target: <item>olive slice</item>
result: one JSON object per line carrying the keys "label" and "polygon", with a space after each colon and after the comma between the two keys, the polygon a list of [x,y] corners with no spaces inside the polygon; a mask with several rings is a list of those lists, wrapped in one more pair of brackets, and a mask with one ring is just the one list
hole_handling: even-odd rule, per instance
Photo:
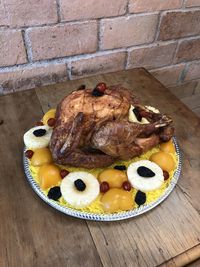
{"label": "olive slice", "polygon": [[136,194],[135,199],[135,201],[138,206],[143,205],[146,201],[146,194],[143,192],[139,190]]}
{"label": "olive slice", "polygon": [[46,130],[44,129],[38,129],[34,131],[33,134],[37,137],[41,137],[45,135],[46,134]]}
{"label": "olive slice", "polygon": [[84,180],[78,179],[74,181],[74,184],[77,190],[80,191],[84,191],[86,187],[85,183],[82,181]]}
{"label": "olive slice", "polygon": [[136,107],[132,110],[136,117],[139,122],[141,122],[142,118],[141,114],[139,113],[139,109]]}
{"label": "olive slice", "polygon": [[150,169],[144,166],[140,166],[137,170],[137,173],[142,177],[149,178],[150,177],[154,177],[155,175],[155,173]]}
{"label": "olive slice", "polygon": [[48,193],[48,198],[51,199],[55,200],[56,201],[61,197],[61,193],[60,188],[59,186],[54,186],[56,187],[51,188]]}

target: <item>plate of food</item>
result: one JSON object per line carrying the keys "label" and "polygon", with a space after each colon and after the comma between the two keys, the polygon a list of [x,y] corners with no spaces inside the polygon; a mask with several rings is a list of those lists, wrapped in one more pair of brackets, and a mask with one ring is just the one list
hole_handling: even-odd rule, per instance
{"label": "plate of food", "polygon": [[174,188],[180,175],[181,167],[181,159],[179,147],[174,134],[173,119],[154,107],[142,105],[132,90],[128,90],[119,85],[113,86],[108,86],[104,83],[98,83],[93,90],[83,86],[64,97],[55,109],[50,109],[36,125],[24,134],[24,145],[23,158],[25,174],[32,188],[42,200],[54,208],[68,215],[84,219],[100,221],[113,221],[126,219],[137,216],[154,208],[167,198]]}

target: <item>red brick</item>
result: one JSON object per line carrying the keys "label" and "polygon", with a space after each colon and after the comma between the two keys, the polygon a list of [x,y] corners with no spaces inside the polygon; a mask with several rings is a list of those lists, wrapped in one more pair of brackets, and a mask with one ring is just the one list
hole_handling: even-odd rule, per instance
{"label": "red brick", "polygon": [[10,92],[24,90],[44,85],[51,84],[67,80],[67,76],[66,65],[62,63],[58,64],[54,63],[48,63],[50,64],[38,65],[32,65],[24,67],[18,67],[3,71],[0,72],[0,84],[3,89],[3,94],[9,93]]}
{"label": "red brick", "polygon": [[61,20],[68,21],[85,19],[98,18],[109,16],[116,16],[124,14],[126,11],[127,0],[108,0],[110,1],[104,0],[90,0],[84,1],[76,0],[70,1],[72,0],[60,0],[61,16]]}
{"label": "red brick", "polygon": [[182,99],[180,98],[187,97],[193,95],[195,87],[197,86],[197,81],[193,81],[189,82],[178,85],[171,87],[169,87],[170,91],[179,98]]}
{"label": "red brick", "polygon": [[134,48],[129,51],[128,63],[127,67],[129,68],[138,67],[145,67],[148,69],[157,68],[163,66],[170,65],[173,59],[174,54],[176,47],[177,43],[172,43],[168,44],[155,44],[151,46],[148,46],[140,48]]}
{"label": "red brick", "polygon": [[185,5],[185,7],[200,7],[200,0],[186,0]]}
{"label": "red brick", "polygon": [[1,53],[0,60],[0,66],[6,66],[20,64],[25,63],[27,62],[25,49],[22,37],[21,31],[17,30],[18,31],[12,30],[4,30],[0,31],[0,55]]}
{"label": "red brick", "polygon": [[101,49],[110,49],[115,48],[126,47],[139,44],[149,43],[153,41],[155,37],[156,29],[158,18],[158,16],[153,14],[154,15],[140,15],[136,16],[122,17],[110,19],[102,19],[101,38]]}
{"label": "red brick", "polygon": [[6,10],[4,9],[4,5],[3,1],[0,1],[0,26],[6,25]]}
{"label": "red brick", "polygon": [[159,37],[157,38],[160,40],[165,40],[184,37],[200,34],[200,10],[196,10],[198,11],[188,11],[168,12],[164,14],[161,21]]}
{"label": "red brick", "polygon": [[187,70],[184,80],[186,81],[195,79],[199,79],[200,77],[200,61],[198,61],[190,63],[187,69]]}
{"label": "red brick", "polygon": [[[4,9],[3,23],[4,25],[13,26],[20,26],[37,25],[49,23],[53,23],[57,22],[56,0],[22,0],[18,1],[14,0],[3,0],[3,11]],[[1,20],[0,18],[0,22],[1,24]],[[1,10],[0,13],[1,15]]]}
{"label": "red brick", "polygon": [[97,48],[97,23],[93,21],[91,22],[79,23],[59,25],[55,26],[51,26],[35,28],[28,30],[28,36],[31,42],[32,48],[32,52],[33,60],[37,60],[46,59],[56,58],[85,53],[95,52]]}
{"label": "red brick", "polygon": [[182,6],[182,0],[144,0],[130,0],[129,9],[130,12],[133,13],[148,12],[152,12],[162,10],[174,9],[179,8]]}
{"label": "red brick", "polygon": [[153,76],[166,86],[169,86],[177,84],[178,81],[183,70],[185,65],[184,64],[181,64],[177,65],[171,66],[160,68],[161,69],[152,70],[150,71]]}
{"label": "red brick", "polygon": [[97,55],[91,58],[82,59],[74,61],[71,64],[71,73],[73,78],[89,76],[94,74],[101,73],[112,72],[125,69],[124,68],[126,55],[125,52],[118,52],[109,54],[101,55]]}
{"label": "red brick", "polygon": [[180,62],[192,60],[199,59],[200,57],[200,38],[197,39],[185,40],[180,43],[176,56],[176,62]]}

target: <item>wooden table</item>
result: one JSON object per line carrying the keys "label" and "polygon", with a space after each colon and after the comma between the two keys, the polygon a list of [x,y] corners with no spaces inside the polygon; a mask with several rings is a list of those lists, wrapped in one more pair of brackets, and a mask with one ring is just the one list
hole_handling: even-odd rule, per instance
{"label": "wooden table", "polygon": [[[88,78],[26,91],[0,97],[0,119],[4,121],[0,126],[0,267],[21,267],[68,266],[72,267],[81,266],[91,267],[100,266],[110,267],[127,266],[182,266],[200,257],[200,119],[147,72],[143,69],[135,69]],[[80,220],[62,214],[48,206],[33,192],[26,179],[24,174],[22,161],[23,137],[24,132],[33,126],[35,122],[39,120],[46,111],[57,104],[61,98],[82,84],[92,87],[99,81],[105,81],[108,85],[115,84],[120,84],[135,91],[145,104],[150,104],[157,107],[162,111],[172,115],[176,128],[176,133],[183,155],[183,170],[178,184],[173,192],[161,205],[149,212],[136,218],[117,222],[97,222]]]}

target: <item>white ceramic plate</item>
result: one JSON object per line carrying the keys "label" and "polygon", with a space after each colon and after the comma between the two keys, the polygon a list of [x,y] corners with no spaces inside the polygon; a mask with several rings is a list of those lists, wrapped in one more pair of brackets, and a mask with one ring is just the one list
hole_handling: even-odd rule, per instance
{"label": "white ceramic plate", "polygon": [[[145,204],[137,208],[134,208],[133,210],[116,213],[110,214],[98,214],[80,211],[79,211],[75,209],[69,208],[62,205],[60,203],[50,199],[42,192],[38,184],[36,183],[31,174],[29,168],[28,160],[23,153],[23,160],[25,173],[28,180],[32,188],[41,199],[47,203],[47,204],[63,213],[67,214],[67,215],[83,219],[91,220],[96,221],[113,221],[122,220],[137,216],[146,212],[152,209],[157,206],[163,201],[164,201],[174,188],[177,182],[181,172],[181,164],[182,166],[181,155],[180,150],[176,139],[177,138],[173,137],[173,142],[175,146],[177,155],[178,155],[178,165],[173,177],[169,185],[166,189],[164,193],[155,201],[145,205]],[[27,151],[25,147],[24,152]]]}

